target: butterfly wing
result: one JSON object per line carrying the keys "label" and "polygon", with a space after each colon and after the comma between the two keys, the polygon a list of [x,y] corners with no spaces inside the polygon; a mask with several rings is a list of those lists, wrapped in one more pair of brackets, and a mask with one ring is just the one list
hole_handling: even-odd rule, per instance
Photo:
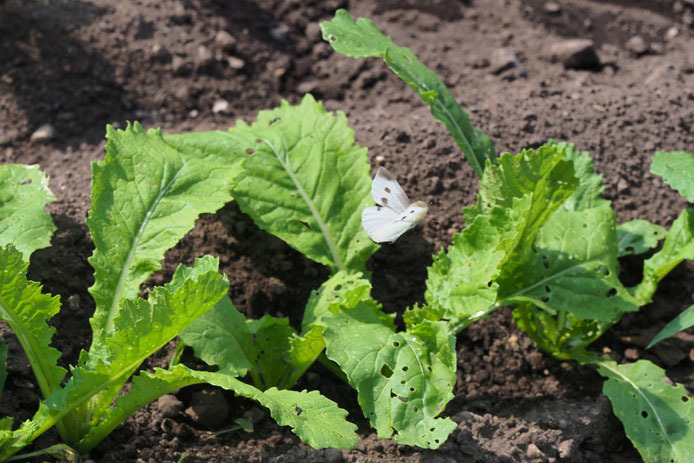
{"label": "butterfly wing", "polygon": [[405,211],[410,204],[411,204],[407,196],[393,175],[385,167],[379,167],[372,184],[372,196],[375,202],[380,205],[392,210],[397,213],[401,213]]}
{"label": "butterfly wing", "polygon": [[378,243],[393,242],[399,238],[405,232],[417,224],[412,222],[401,220],[401,214],[389,208],[381,206],[373,206],[365,208],[362,214],[362,223],[364,228],[371,239]]}

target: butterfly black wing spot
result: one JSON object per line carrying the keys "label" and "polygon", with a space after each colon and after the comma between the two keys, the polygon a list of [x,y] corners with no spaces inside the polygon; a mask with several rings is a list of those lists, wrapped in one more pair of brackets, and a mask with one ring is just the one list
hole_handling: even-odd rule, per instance
{"label": "butterfly black wing spot", "polygon": [[377,211],[380,211],[383,207],[379,205],[376,206]]}
{"label": "butterfly black wing spot", "polygon": [[388,199],[384,197],[383,198],[382,196],[381,201],[383,205],[388,205]]}
{"label": "butterfly black wing spot", "polygon": [[384,189],[386,193],[391,193],[391,191],[389,187],[385,187]]}
{"label": "butterfly black wing spot", "polygon": [[403,220],[404,220],[408,217],[406,216],[404,216],[400,219]]}

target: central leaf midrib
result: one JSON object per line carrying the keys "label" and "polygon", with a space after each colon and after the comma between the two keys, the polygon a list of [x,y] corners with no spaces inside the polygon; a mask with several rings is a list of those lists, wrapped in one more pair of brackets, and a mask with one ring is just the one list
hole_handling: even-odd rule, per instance
{"label": "central leaf midrib", "polygon": [[[162,187],[160,192],[152,203],[148,209],[142,222],[133,240],[126,259],[123,264],[117,285],[114,292],[105,327],[105,333],[110,333],[113,329],[114,320],[120,304],[120,295],[122,292],[127,278],[130,273],[130,265],[134,258],[136,251],[145,229],[149,224],[153,214],[159,204],[163,198],[170,190],[182,169],[182,167],[173,175],[171,179],[166,185]],[[167,162],[165,159],[162,171],[166,176]]]}
{"label": "central leaf midrib", "polygon": [[279,153],[275,148],[267,139],[262,139],[271,149],[280,164],[292,181],[304,201],[307,205],[318,225],[335,263],[338,271],[345,270],[345,266],[340,257],[335,243],[327,225],[320,214],[316,206],[291,168],[288,162],[284,161]]}

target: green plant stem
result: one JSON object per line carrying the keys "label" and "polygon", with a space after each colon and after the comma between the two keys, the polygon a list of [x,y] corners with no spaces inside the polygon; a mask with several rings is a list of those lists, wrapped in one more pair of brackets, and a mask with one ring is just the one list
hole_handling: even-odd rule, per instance
{"label": "green plant stem", "polygon": [[118,426],[132,414],[149,403],[161,396],[184,387],[205,382],[206,381],[189,376],[178,381],[166,384],[166,388],[158,388],[150,390],[148,395],[143,396],[142,400],[130,403],[126,406],[120,406],[116,408],[111,408],[103,420],[78,442],[74,447],[81,453],[86,453],[96,446]]}
{"label": "green plant stem", "polygon": [[11,457],[5,460],[7,462],[22,460],[33,457],[44,455],[49,455],[54,456],[65,462],[76,463],[79,461],[79,456],[77,452],[69,446],[65,444],[56,444],[41,450],[22,454]]}

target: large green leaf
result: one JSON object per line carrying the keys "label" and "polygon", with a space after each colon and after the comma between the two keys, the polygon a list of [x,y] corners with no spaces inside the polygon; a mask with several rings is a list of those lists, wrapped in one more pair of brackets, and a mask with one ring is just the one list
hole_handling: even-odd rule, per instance
{"label": "large green leaf", "polygon": [[428,448],[438,448],[457,425],[448,418],[436,418],[453,397],[452,390],[455,380],[456,363],[454,345],[456,340],[448,332],[445,322],[424,321],[418,325],[410,326],[406,332],[396,332],[390,317],[384,317],[375,305],[367,302],[360,302],[356,307],[324,315],[321,320],[325,325],[324,337],[328,359],[335,361],[347,376],[349,383],[357,390],[359,402],[364,413],[381,438],[389,437],[396,431],[395,439],[400,443]]}
{"label": "large green leaf", "polygon": [[77,430],[71,438],[78,442],[92,427],[97,425],[121,386],[144,360],[172,339],[196,319],[216,304],[228,290],[228,281],[218,271],[218,261],[207,256],[197,260],[194,268],[179,266],[171,282],[164,286],[154,288],[149,294],[147,299],[124,300],[118,315],[115,319],[113,332],[103,343],[93,344],[89,352],[83,352],[80,358],[80,365],[72,370],[72,377],[63,389],[55,392],[46,402],[48,407],[61,413],[66,405],[71,408],[80,407],[83,403],[86,408],[79,408]]}
{"label": "large green leaf", "polygon": [[694,259],[694,211],[685,209],[673,223],[666,236],[661,250],[644,262],[644,276],[635,293],[642,305],[650,302],[659,282],[675,267],[685,259]]}
{"label": "large green leaf", "polygon": [[341,448],[350,449],[355,448],[359,441],[355,425],[346,420],[348,412],[338,407],[336,403],[326,398],[316,391],[296,391],[271,388],[263,391],[240,381],[231,375],[224,372],[209,372],[189,370],[190,374],[211,384],[233,391],[237,394],[257,401],[262,405],[270,410],[271,415],[280,426],[291,426],[293,432],[304,442],[314,448]]}
{"label": "large green leaf", "polygon": [[694,461],[694,400],[681,384],[674,385],[665,381],[666,375],[665,371],[648,361],[640,360],[632,364],[618,364],[606,360],[596,361],[599,373],[608,379],[603,386],[603,391],[610,399],[615,414],[623,424],[627,435],[646,462],[661,462],[684,463]]}
{"label": "large green leaf", "polygon": [[636,255],[644,253],[651,249],[656,247],[660,241],[666,236],[667,230],[663,227],[645,220],[636,219],[621,224],[617,226],[617,236],[618,256],[621,257],[628,255]]}
{"label": "large green leaf", "polygon": [[694,305],[693,305],[686,309],[668,323],[650,342],[647,348],[651,347],[662,340],[688,328],[694,326]]}
{"label": "large green leaf", "polygon": [[577,211],[557,211],[541,230],[527,259],[518,266],[513,274],[507,274],[500,284],[500,297],[504,302],[513,304],[529,302],[552,313],[567,312],[580,319],[613,322],[624,312],[638,310],[637,303],[618,279],[619,269],[617,261],[617,250],[614,212],[607,206]]}
{"label": "large green leaf", "polygon": [[651,168],[651,172],[662,177],[664,181],[677,191],[691,203],[694,203],[694,154],[681,151],[667,153],[661,152],[657,152],[652,161]]}
{"label": "large green leaf", "polygon": [[379,248],[368,237],[361,224],[361,215],[363,208],[371,204],[371,182],[365,149],[355,146],[353,132],[348,126],[346,117],[340,112],[336,115],[325,111],[321,103],[306,95],[299,106],[291,106],[285,101],[276,110],[259,112],[256,122],[250,126],[241,121],[227,132],[212,132],[166,137],[169,141],[179,146],[194,147],[205,152],[245,159],[244,170],[234,188],[234,195],[242,211],[249,214],[259,227],[280,238],[309,258],[330,267],[335,272],[341,270],[363,271],[365,262]]}
{"label": "large green leaf", "polygon": [[51,394],[52,390],[59,386],[66,373],[65,369],[58,366],[57,362],[61,355],[59,351],[50,346],[55,329],[46,322],[60,311],[60,299],[41,292],[41,284],[27,280],[26,273],[29,265],[22,254],[11,245],[0,247],[0,316],[6,320],[16,335],[30,363],[42,393],[46,397]]}
{"label": "large green leaf", "polygon": [[10,243],[23,254],[25,260],[29,261],[29,256],[37,249],[48,247],[55,228],[50,215],[43,208],[49,202],[54,201],[55,197],[48,188],[48,178],[40,171],[38,166],[30,166],[14,164],[0,165],[0,246],[4,246]]}
{"label": "large green leaf", "polygon": [[320,23],[324,38],[335,50],[352,58],[375,57],[382,57],[391,70],[416,91],[425,102],[430,105],[432,114],[437,120],[445,125],[468,160],[477,173],[481,178],[487,161],[495,162],[496,154],[493,144],[485,134],[471,126],[467,112],[459,106],[454,97],[442,81],[415,56],[408,48],[395,45],[391,39],[383,34],[369,19],[360,18],[355,22],[351,19],[347,11],[341,9],[336,11],[334,19]]}
{"label": "large green leaf", "polygon": [[[439,311],[439,318],[449,319],[462,318],[472,319],[486,313],[487,309],[495,303],[498,289],[498,285],[495,280],[501,271],[499,267],[506,254],[501,247],[501,232],[495,225],[495,217],[480,215],[462,232],[454,235],[452,245],[445,251],[441,251],[428,270],[425,296],[429,309]],[[495,212],[506,212],[506,209],[496,208]]]}
{"label": "large green leaf", "polygon": [[154,272],[160,269],[164,253],[173,246],[190,230],[201,213],[215,211],[231,200],[231,186],[240,166],[232,163],[224,163],[219,157],[212,154],[177,150],[164,140],[159,130],[144,131],[138,123],[122,131],[107,127],[106,160],[92,164],[92,204],[87,221],[95,247],[94,253],[89,260],[95,271],[95,284],[89,289],[97,304],[91,322],[94,333],[94,343],[103,342],[103,336],[112,334],[115,320],[123,300],[135,298],[140,290],[140,285]]}

